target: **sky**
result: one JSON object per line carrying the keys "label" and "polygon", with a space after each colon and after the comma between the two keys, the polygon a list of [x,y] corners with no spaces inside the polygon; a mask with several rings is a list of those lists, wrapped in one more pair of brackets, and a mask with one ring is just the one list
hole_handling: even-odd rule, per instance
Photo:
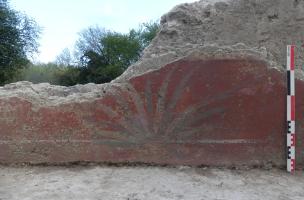
{"label": "sky", "polygon": [[10,0],[10,5],[16,10],[22,12],[35,19],[35,20],[42,29],[42,33],[38,43],[40,43],[39,54],[34,58],[34,62],[42,62],[47,63],[55,60],[56,56],[61,53],[63,49],[68,48],[72,50],[75,42],[78,38],[79,32],[90,26],[98,25],[109,30],[126,33],[132,28],[137,28],[142,23],[157,20],[176,5],[182,3],[187,3],[197,1],[195,0]]}

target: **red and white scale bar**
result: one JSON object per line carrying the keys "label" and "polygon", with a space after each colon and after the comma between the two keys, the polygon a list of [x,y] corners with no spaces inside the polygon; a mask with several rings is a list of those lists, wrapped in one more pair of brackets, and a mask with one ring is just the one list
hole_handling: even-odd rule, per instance
{"label": "red and white scale bar", "polygon": [[295,71],[294,73],[295,65],[295,46],[293,45],[288,45],[287,48],[287,91],[288,89],[287,98],[287,171],[290,172],[294,172],[295,170]]}

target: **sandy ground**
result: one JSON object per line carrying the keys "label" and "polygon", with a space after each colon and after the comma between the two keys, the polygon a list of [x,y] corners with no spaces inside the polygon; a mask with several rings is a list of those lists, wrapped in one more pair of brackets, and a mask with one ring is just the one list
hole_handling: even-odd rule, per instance
{"label": "sandy ground", "polygon": [[296,175],[291,175],[279,170],[238,170],[216,169],[190,168],[185,167],[173,168],[149,167],[104,167],[96,166],[94,167],[27,167],[23,168],[5,167],[0,167],[0,200],[91,200],[180,200],[184,199],[193,200],[280,200],[304,200],[304,171],[296,172]]}

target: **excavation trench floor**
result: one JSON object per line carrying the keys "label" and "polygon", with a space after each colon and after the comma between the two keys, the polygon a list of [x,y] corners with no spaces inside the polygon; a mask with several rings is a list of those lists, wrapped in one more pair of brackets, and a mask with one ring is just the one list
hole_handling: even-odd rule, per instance
{"label": "excavation trench floor", "polygon": [[73,167],[0,167],[0,200],[66,200],[70,199],[77,200],[185,200],[281,200],[304,200],[304,175],[303,171],[296,172],[296,175],[290,175],[282,170],[260,170],[262,169],[246,170],[211,169],[182,167],[174,168],[152,167],[107,167],[99,166]]}

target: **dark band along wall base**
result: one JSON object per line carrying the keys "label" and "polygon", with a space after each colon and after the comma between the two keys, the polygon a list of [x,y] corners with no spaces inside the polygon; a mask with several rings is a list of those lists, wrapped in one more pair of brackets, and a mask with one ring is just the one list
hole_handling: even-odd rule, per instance
{"label": "dark band along wall base", "polygon": [[295,64],[294,56],[295,50],[295,46],[293,45],[288,45],[287,48],[287,129],[288,127],[287,134],[287,171],[290,172],[294,172],[295,170],[295,76],[294,72]]}

